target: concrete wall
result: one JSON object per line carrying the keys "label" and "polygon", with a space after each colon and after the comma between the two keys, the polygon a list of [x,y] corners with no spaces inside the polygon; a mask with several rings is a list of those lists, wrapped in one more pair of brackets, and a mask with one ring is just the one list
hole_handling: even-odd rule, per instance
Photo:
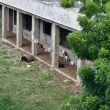
{"label": "concrete wall", "polygon": [[13,29],[12,32],[16,34],[17,32],[17,28],[16,30],[17,26],[15,25],[13,25]]}
{"label": "concrete wall", "polygon": [[[25,29],[23,29],[23,37],[28,40],[31,41],[31,32]],[[16,34],[16,33],[17,29],[16,31],[17,26],[15,25],[13,25],[13,29],[12,32]]]}
{"label": "concrete wall", "polygon": [[84,65],[92,64],[94,62],[92,61],[84,60]]}
{"label": "concrete wall", "polygon": [[54,21],[56,23],[63,25],[72,29],[79,30],[81,30],[81,28],[78,24],[77,20],[76,20],[79,14],[78,12],[72,9],[65,9],[59,6],[48,4],[46,4],[46,3],[35,0],[0,0],[1,3],[4,4],[8,5],[9,6],[14,7],[21,10],[25,11],[25,13],[27,12],[42,18],[49,19],[47,20]]}

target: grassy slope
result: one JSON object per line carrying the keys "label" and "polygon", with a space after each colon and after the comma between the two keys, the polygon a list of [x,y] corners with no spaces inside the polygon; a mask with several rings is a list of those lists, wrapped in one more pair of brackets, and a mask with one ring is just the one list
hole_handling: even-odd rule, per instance
{"label": "grassy slope", "polygon": [[[32,65],[31,68],[28,69],[26,68],[27,64],[21,62],[20,59],[20,57],[24,54],[11,48],[9,45],[5,44],[3,44],[0,40],[0,110],[58,110],[62,103],[67,101],[65,100],[69,99],[73,94],[73,91],[70,92],[69,87],[69,82],[67,86],[63,83],[59,82],[60,78],[57,79],[51,72],[52,71],[44,72],[42,71],[41,67],[43,67],[44,69],[45,65],[44,64],[40,66],[39,62],[37,60],[33,63],[28,63]],[[15,70],[11,69],[14,68],[15,68]]]}

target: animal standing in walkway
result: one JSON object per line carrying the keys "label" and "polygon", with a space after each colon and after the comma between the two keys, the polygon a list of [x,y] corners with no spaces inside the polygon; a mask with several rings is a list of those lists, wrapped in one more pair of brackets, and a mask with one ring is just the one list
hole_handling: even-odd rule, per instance
{"label": "animal standing in walkway", "polygon": [[67,56],[65,56],[63,57],[64,61],[69,62],[69,57]]}
{"label": "animal standing in walkway", "polygon": [[51,52],[51,48],[47,48],[46,47],[45,52]]}
{"label": "animal standing in walkway", "polygon": [[68,62],[67,61],[69,62],[70,61],[66,51],[64,49],[62,52],[62,59],[63,57],[64,61]]}
{"label": "animal standing in walkway", "polygon": [[63,49],[62,54],[63,58],[65,56],[67,56],[67,52],[64,50]]}
{"label": "animal standing in walkway", "polygon": [[43,45],[39,43],[38,42],[38,47],[41,48],[43,48]]}
{"label": "animal standing in walkway", "polygon": [[74,61],[70,61],[69,64],[70,65],[75,65],[75,62]]}

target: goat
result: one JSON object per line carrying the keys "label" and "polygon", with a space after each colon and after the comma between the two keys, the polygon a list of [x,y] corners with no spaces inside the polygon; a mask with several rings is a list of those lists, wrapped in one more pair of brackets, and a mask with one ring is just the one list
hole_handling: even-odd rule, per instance
{"label": "goat", "polygon": [[63,57],[68,55],[67,54],[67,53],[64,49],[62,52]]}
{"label": "goat", "polygon": [[50,48],[46,48],[45,51],[46,52],[51,52],[51,49]]}
{"label": "goat", "polygon": [[75,65],[75,64],[72,60],[71,62],[70,60],[69,65]]}
{"label": "goat", "polygon": [[65,56],[63,57],[64,61],[68,62],[67,61],[69,62],[69,57],[68,56]]}

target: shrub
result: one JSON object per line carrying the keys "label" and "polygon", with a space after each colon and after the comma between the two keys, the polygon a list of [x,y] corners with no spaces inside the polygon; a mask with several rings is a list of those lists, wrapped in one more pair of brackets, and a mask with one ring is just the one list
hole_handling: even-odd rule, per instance
{"label": "shrub", "polygon": [[[103,0],[102,4],[100,4],[100,0],[82,0],[80,1],[84,2],[84,6],[80,8],[80,13],[84,15],[85,16],[79,16],[77,20],[82,28],[82,29],[83,30],[72,33],[70,33],[67,37],[67,39],[70,44],[71,48],[72,46],[72,51],[76,54],[77,58],[81,59],[82,60],[90,60],[94,61],[92,65],[84,65],[79,68],[77,72],[79,76],[81,79],[81,84],[84,88],[83,94],[80,94],[75,97],[76,96],[71,97],[73,98],[71,99],[61,106],[61,110],[110,110],[110,25],[107,24],[110,24],[110,4],[109,2],[110,0]],[[105,13],[105,16],[102,15],[102,13]]]}
{"label": "shrub", "polygon": [[75,1],[76,0],[63,0],[60,2],[60,6],[66,8],[72,7],[74,5]]}

